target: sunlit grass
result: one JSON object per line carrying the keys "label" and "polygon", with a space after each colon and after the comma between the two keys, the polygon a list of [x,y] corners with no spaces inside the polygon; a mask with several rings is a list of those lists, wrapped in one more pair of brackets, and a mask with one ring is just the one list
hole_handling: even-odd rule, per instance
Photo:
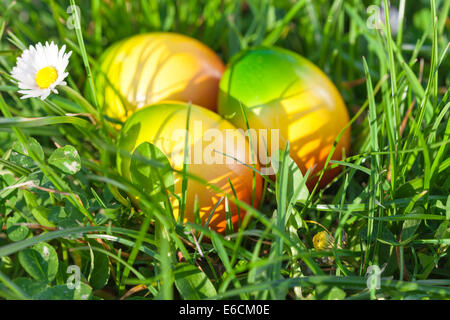
{"label": "sunlit grass", "polygon": [[[0,297],[7,299],[47,298],[50,291],[57,296],[71,274],[65,272],[70,265],[79,265],[83,285],[71,298],[86,296],[96,299],[181,299],[185,298],[210,299],[395,299],[450,298],[450,263],[448,257],[450,231],[449,82],[448,36],[450,0],[391,1],[404,24],[397,28],[392,13],[395,9],[381,11],[390,1],[255,1],[152,1],[82,1],[0,1],[0,191]],[[151,159],[117,149],[116,124],[102,114],[96,95],[93,76],[98,72],[98,58],[110,44],[134,34],[160,30],[183,33],[198,39],[214,49],[226,63],[240,50],[261,45],[275,45],[296,51],[319,66],[334,82],[343,96],[351,117],[352,149],[341,162],[328,159],[326,163],[343,168],[340,174],[326,189],[312,188],[306,198],[297,200],[306,178],[301,177],[292,185],[289,178],[300,174],[291,170],[287,153],[282,151],[280,169],[275,181],[265,180],[264,201],[258,210],[230,196],[227,200],[248,213],[239,223],[243,227],[224,236],[196,223],[181,224],[184,212],[175,221],[171,208],[120,175],[116,168],[116,154],[121,154],[161,171],[161,163]],[[68,86],[46,100],[22,100],[9,74],[17,58],[28,45],[52,40],[73,50]],[[46,243],[56,250],[59,262],[56,275],[47,282],[32,273],[24,258],[39,243]],[[74,175],[64,173],[48,162],[49,157],[59,146],[72,145],[80,154],[82,169]],[[335,238],[334,247],[321,251],[314,249],[312,237],[325,229]],[[367,289],[368,268],[375,265],[382,269],[380,289]],[[180,200],[182,213],[185,206],[187,179],[208,183],[190,174],[186,164],[179,173],[185,181]],[[373,29],[367,8],[376,4],[383,22]],[[76,21],[78,11],[67,11],[70,5],[80,6],[81,28],[70,28]],[[129,194],[139,197],[139,210],[132,203]]]}

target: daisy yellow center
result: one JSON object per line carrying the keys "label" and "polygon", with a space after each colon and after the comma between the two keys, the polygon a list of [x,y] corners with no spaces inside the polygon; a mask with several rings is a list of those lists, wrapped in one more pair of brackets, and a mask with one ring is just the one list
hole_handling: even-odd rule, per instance
{"label": "daisy yellow center", "polygon": [[37,85],[42,89],[47,89],[57,80],[58,76],[57,70],[53,67],[48,66],[39,70],[36,76],[35,80]]}

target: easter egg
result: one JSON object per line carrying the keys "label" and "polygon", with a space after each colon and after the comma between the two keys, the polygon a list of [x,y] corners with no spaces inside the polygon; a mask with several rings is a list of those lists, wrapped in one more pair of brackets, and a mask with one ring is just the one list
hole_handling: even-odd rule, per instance
{"label": "easter egg", "polygon": [[217,98],[219,81],[225,68],[220,58],[209,48],[197,40],[180,34],[159,32],[137,35],[114,44],[100,58],[100,70],[95,77],[98,100],[107,116],[123,121],[134,111],[147,105],[158,102],[172,100],[188,102],[216,111]]}
{"label": "easter egg", "polygon": [[[270,155],[278,147],[284,150],[288,140],[290,147],[290,155],[304,174],[311,167],[310,179],[307,184],[311,188],[317,180],[318,176],[312,177],[324,167],[327,158],[339,133],[349,123],[349,116],[344,101],[335,86],[323,72],[311,62],[296,53],[280,48],[256,48],[241,53],[234,57],[224,73],[220,83],[218,113],[240,128],[246,128],[248,120],[248,126],[256,131],[263,130],[277,130],[276,138],[271,139],[272,135],[268,134],[267,151]],[[332,159],[337,160],[342,159],[343,149],[348,153],[350,145],[350,130],[346,130],[340,139]],[[320,184],[321,188],[331,181],[339,172],[339,167],[326,171]]]}
{"label": "easter egg", "polygon": [[[169,161],[173,169],[178,170],[174,174],[174,193],[181,198],[183,177],[181,171],[186,160],[189,175],[200,179],[188,179],[184,221],[195,222],[196,213],[194,208],[196,200],[199,208],[199,216],[204,226],[210,218],[208,226],[214,230],[223,233],[227,230],[227,212],[231,219],[235,230],[245,213],[243,209],[239,208],[231,201],[224,199],[225,195],[234,199],[234,197],[250,205],[258,206],[261,197],[262,179],[252,168],[259,169],[258,164],[252,159],[248,141],[242,130],[238,130],[228,121],[222,118],[217,114],[203,107],[177,102],[169,102],[150,105],[135,112],[129,117],[121,131],[119,137],[118,148],[131,154],[143,143],[148,142],[159,148]],[[131,157],[125,157],[119,153],[117,157],[118,170],[123,176],[132,181],[132,175],[130,171]],[[174,195],[171,199],[174,216],[177,220],[180,213],[180,202]],[[187,147],[189,157],[185,159],[186,132],[188,132]],[[189,108],[189,130],[186,131],[188,112]],[[221,191],[215,190],[213,186]]]}

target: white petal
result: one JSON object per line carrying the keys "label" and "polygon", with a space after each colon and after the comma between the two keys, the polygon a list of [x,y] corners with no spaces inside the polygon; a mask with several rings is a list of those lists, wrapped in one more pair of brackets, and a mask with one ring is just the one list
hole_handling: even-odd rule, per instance
{"label": "white petal", "polygon": [[[30,45],[28,49],[24,50],[21,56],[17,59],[16,66],[12,68],[11,75],[13,79],[15,79],[20,90],[18,92],[23,95],[21,99],[40,97],[43,101],[53,92],[57,94],[59,92],[55,89],[59,85],[66,85],[65,79],[69,74],[64,70],[67,68],[72,51],[65,53],[66,47],[64,44],[60,50],[55,43],[46,41],[44,45],[39,42],[34,46]],[[46,89],[40,89],[35,80],[38,71],[46,67],[52,67],[56,69],[58,75],[56,80]]]}

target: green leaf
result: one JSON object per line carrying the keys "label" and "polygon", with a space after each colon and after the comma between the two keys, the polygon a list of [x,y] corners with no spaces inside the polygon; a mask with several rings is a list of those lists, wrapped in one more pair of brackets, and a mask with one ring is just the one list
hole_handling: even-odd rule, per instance
{"label": "green leaf", "polygon": [[67,146],[57,149],[53,152],[49,158],[48,163],[56,167],[65,173],[73,175],[80,171],[81,167],[81,160],[77,150],[73,146],[67,145]]}
{"label": "green leaf", "polygon": [[9,273],[13,271],[15,265],[11,257],[7,256],[2,256],[0,259],[0,272],[4,273],[8,275]]}
{"label": "green leaf", "polygon": [[436,239],[442,239],[450,237],[450,230],[449,226],[450,222],[449,220],[445,220],[447,221],[442,222],[436,230],[434,237]]}
{"label": "green leaf", "polygon": [[[287,174],[287,180],[283,183],[287,183],[287,195],[286,195],[288,203],[302,202],[307,200],[309,196],[309,191],[305,184],[304,177],[301,171],[295,162],[288,154],[286,158]],[[283,165],[281,162],[284,157],[284,151],[279,148],[279,154],[275,153],[272,157],[272,164],[275,171],[277,175],[277,183],[276,188],[279,189],[279,168]]]}
{"label": "green leaf", "polygon": [[10,160],[12,162],[18,166],[19,166],[25,169],[29,169],[34,168],[37,166],[33,159],[27,156],[20,153],[14,151],[14,152],[11,153]]}
{"label": "green leaf", "polygon": [[39,294],[43,291],[48,288],[48,284],[44,281],[40,281],[22,277],[14,280],[13,281],[14,283],[28,295],[31,297],[33,297]]}
{"label": "green leaf", "polygon": [[[420,225],[421,221],[422,220],[414,219],[408,219],[404,221],[402,229],[401,238],[402,239],[401,244],[405,244],[409,242],[414,239],[417,236],[416,232]],[[422,214],[424,213],[424,209],[420,207],[416,207],[410,214]]]}
{"label": "green leaf", "polygon": [[13,176],[15,175],[9,174],[2,174],[1,177],[2,181],[3,180],[5,187],[7,186],[11,186],[17,183],[19,181]]}
{"label": "green leaf", "polygon": [[27,204],[33,216],[38,222],[40,224],[47,227],[55,227],[55,224],[54,224],[48,220],[50,209],[47,208],[42,206],[38,205],[37,198],[35,194],[27,190],[24,190],[23,193]]}
{"label": "green leaf", "polygon": [[55,224],[60,227],[67,228],[75,227],[79,225],[77,221],[83,221],[84,216],[72,205],[67,201],[65,201],[65,206],[63,207],[58,206],[50,208],[50,212],[48,217],[49,221]]}
{"label": "green leaf", "polygon": [[322,285],[320,285],[316,287],[316,299],[325,300],[342,300],[346,297],[346,293],[341,289],[335,286],[331,287]]}
{"label": "green leaf", "polygon": [[387,227],[383,227],[382,229],[382,233],[380,235],[377,239],[379,241],[383,243],[391,245],[398,246],[399,244],[394,235]]}
{"label": "green leaf", "polygon": [[[147,142],[144,142],[138,146],[134,152],[131,160],[130,169],[132,182],[141,186],[146,193],[153,196],[160,194],[164,189],[174,192],[174,175],[169,161],[162,151],[152,144]],[[161,165],[160,167],[152,166],[145,163],[139,160],[139,157],[145,157],[145,158],[158,161]]]}
{"label": "green leaf", "polygon": [[9,239],[13,241],[20,241],[24,239],[28,236],[29,232],[29,228],[19,224],[26,223],[26,221],[22,216],[15,212],[12,216],[7,219],[6,225],[6,229]]}
{"label": "green leaf", "polygon": [[[91,269],[88,278],[89,283],[95,290],[103,288],[108,282],[110,275],[110,269],[108,257],[107,255],[101,252],[96,250],[91,250]],[[91,246],[99,246],[92,242],[91,242]]]}
{"label": "green leaf", "polygon": [[[41,146],[37,140],[35,139],[30,137],[28,140],[29,144],[28,146],[31,151],[41,160],[44,160],[44,152]],[[23,155],[30,157],[26,148],[20,143],[16,141],[13,145],[13,150]]]}
{"label": "green leaf", "polygon": [[418,255],[419,260],[421,267],[422,265],[422,270],[420,273],[416,275],[417,279],[427,279],[429,275],[435,266],[435,259],[433,256],[418,252],[420,253],[416,254]]}
{"label": "green leaf", "polygon": [[[8,170],[17,176],[23,176],[28,175],[30,174],[30,170],[24,168],[20,166],[19,166],[11,161],[9,161],[4,159],[0,159],[0,170],[3,169],[3,168]],[[8,157],[9,159],[9,154]]]}
{"label": "green leaf", "polygon": [[423,185],[424,185],[422,176],[411,180],[400,186],[396,191],[396,196],[400,198],[405,198],[414,196],[423,190]]}
{"label": "green leaf", "polygon": [[56,252],[54,248],[50,245],[44,242],[42,242],[30,248],[25,249],[19,252],[18,256],[20,264],[24,268],[27,273],[37,280],[45,281],[50,284],[56,276],[58,269],[58,257]]}
{"label": "green leaf", "polygon": [[28,140],[28,150],[24,146],[24,145],[17,141],[13,144],[12,148],[14,152],[11,155],[10,160],[20,166],[26,169],[32,168],[37,166],[37,165],[29,154],[28,151],[29,150],[36,155],[37,158],[42,161],[44,160],[44,152],[39,142],[35,139],[30,137]]}
{"label": "green leaf", "polygon": [[7,212],[5,207],[14,208],[18,199],[19,194],[18,190],[14,185],[20,184],[26,182],[26,177],[23,177],[17,180],[13,175],[7,174],[3,174],[2,178],[4,183],[0,183],[0,212]]}
{"label": "green leaf", "polygon": [[39,294],[34,297],[37,300],[88,300],[92,299],[92,288],[84,283],[80,283],[79,288],[75,287],[74,289],[70,289],[67,285],[60,285],[49,288],[43,291]]}
{"label": "green leaf", "polygon": [[446,217],[449,221],[450,219],[450,194],[447,199],[446,206]]}
{"label": "green leaf", "polygon": [[40,225],[48,227],[55,227],[55,224],[54,224],[48,220],[48,217],[50,213],[50,209],[46,208],[42,206],[37,206],[39,207],[32,208],[31,211],[32,215],[33,215]]}
{"label": "green leaf", "polygon": [[175,284],[182,297],[186,300],[196,300],[205,299],[213,297],[217,295],[216,289],[205,273],[195,266],[187,263],[183,263],[176,266],[174,274],[175,276]]}

